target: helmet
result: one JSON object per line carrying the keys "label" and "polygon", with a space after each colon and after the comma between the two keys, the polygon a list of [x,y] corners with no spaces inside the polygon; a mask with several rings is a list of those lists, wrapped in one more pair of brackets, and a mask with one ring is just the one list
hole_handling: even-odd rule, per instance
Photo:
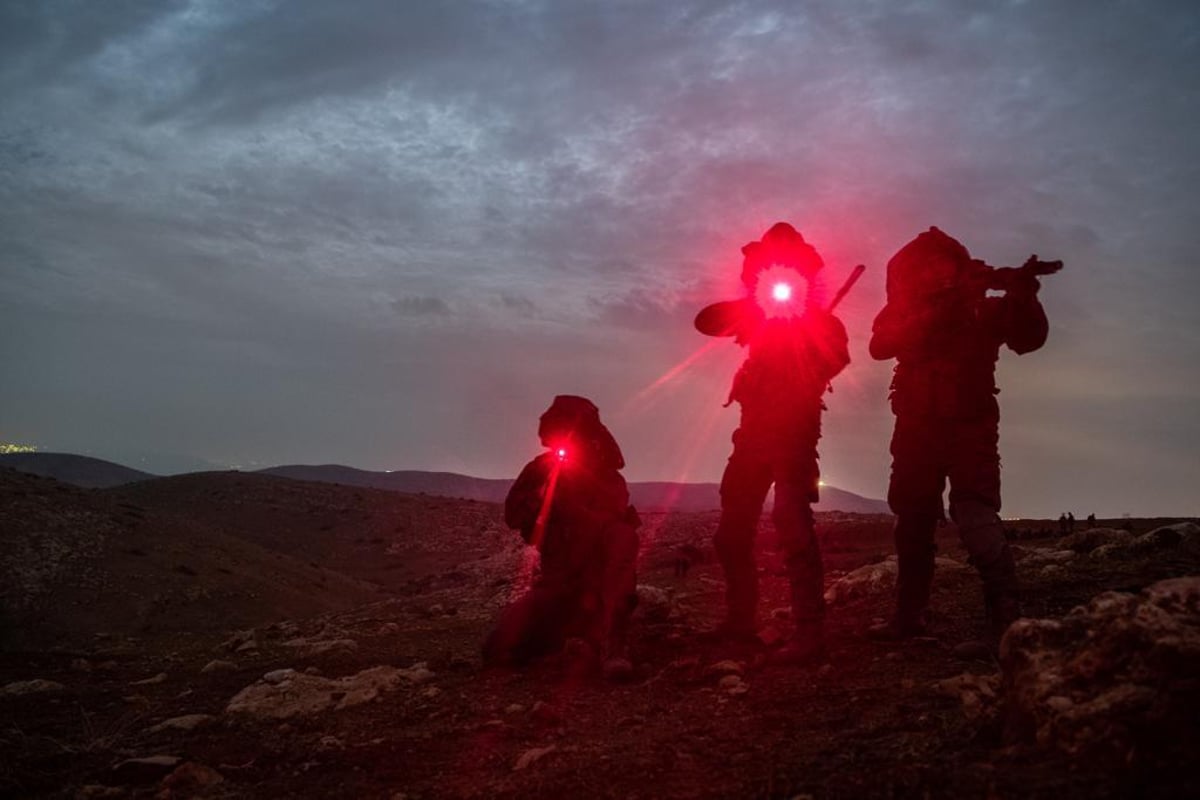
{"label": "helmet", "polygon": [[624,460],[619,447],[609,431],[601,422],[597,406],[585,397],[571,395],[557,395],[551,405],[540,417],[538,435],[542,442],[548,446],[557,447],[566,442],[574,442],[576,446],[583,445],[599,459],[599,463],[617,469],[624,468]]}
{"label": "helmet", "polygon": [[930,227],[900,249],[887,263],[886,288],[889,301],[902,297],[916,297],[957,286],[971,268],[972,260],[969,252],[965,246],[936,227]]}
{"label": "helmet", "polygon": [[785,222],[778,222],[769,229],[760,240],[749,243],[742,248],[744,258],[741,279],[747,288],[754,289],[760,272],[775,265],[796,269],[804,278],[809,279],[823,267],[823,261],[817,252],[794,227]]}

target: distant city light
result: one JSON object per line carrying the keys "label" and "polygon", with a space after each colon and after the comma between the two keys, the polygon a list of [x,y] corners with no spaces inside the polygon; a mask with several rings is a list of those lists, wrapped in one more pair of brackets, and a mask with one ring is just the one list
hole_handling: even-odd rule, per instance
{"label": "distant city light", "polygon": [[25,453],[37,452],[37,447],[32,445],[28,445],[13,443],[0,443],[0,454]]}

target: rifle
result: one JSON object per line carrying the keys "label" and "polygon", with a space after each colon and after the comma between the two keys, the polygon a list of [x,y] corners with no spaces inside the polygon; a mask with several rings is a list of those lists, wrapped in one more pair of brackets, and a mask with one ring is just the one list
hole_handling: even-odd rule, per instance
{"label": "rifle", "polygon": [[1046,261],[1040,259],[1034,253],[1019,267],[992,267],[981,261],[973,261],[973,264],[982,269],[977,273],[984,288],[988,290],[1007,291],[1025,281],[1046,275],[1057,273],[1063,268],[1062,260]]}

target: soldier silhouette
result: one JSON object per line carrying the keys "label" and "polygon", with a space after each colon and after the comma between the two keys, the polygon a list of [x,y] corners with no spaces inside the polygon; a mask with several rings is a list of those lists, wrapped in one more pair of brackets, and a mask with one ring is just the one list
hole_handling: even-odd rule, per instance
{"label": "soldier silhouette", "polygon": [[818,500],[818,453],[823,397],[832,380],[849,362],[846,328],[821,303],[816,278],[824,263],[819,255],[790,224],[778,222],[760,240],[745,245],[741,278],[749,296],[741,300],[714,304],[699,312],[695,326],[707,335],[732,336],[750,352],[734,378],[728,401],[741,404],[740,425],[733,435],[733,450],[720,483],[721,515],[713,543],[726,578],[727,616],[716,632],[720,638],[757,642],[758,573],[753,550],[757,526],[768,491],[775,485],[773,519],[785,558],[795,630],[778,655],[781,660],[800,662],[823,658],[823,572],[811,505]]}
{"label": "soldier silhouette", "polygon": [[601,422],[597,407],[586,398],[560,394],[540,419],[538,434],[548,451],[526,464],[504,502],[506,523],[540,551],[540,571],[529,591],[505,609],[484,645],[484,662],[493,665],[519,665],[559,649],[570,637],[585,641],[591,659],[602,667],[607,678],[620,679],[633,673],[625,645],[628,622],[636,603],[637,513],[630,504],[625,480],[620,473],[625,461],[615,439]]}
{"label": "soldier silhouette", "polygon": [[[896,420],[891,446],[893,461],[888,501],[896,517],[894,536],[900,562],[895,617],[869,631],[874,638],[897,639],[923,634],[934,568],[934,529],[944,516],[942,495],[948,480],[950,513],[971,561],[982,577],[987,617],[992,633],[997,636],[1020,615],[1018,586],[1013,557],[1002,528],[998,439],[999,410],[994,373],[1001,344],[1021,355],[1039,349],[1047,339],[1048,323],[1038,297],[1038,275],[1058,271],[1061,262],[1042,262],[1033,257],[1023,267],[995,269],[973,258],[962,244],[934,226],[901,248],[887,264],[887,302],[874,321],[869,353],[878,360],[897,359],[889,398]],[[988,297],[988,290],[1003,290],[1003,296]]]}

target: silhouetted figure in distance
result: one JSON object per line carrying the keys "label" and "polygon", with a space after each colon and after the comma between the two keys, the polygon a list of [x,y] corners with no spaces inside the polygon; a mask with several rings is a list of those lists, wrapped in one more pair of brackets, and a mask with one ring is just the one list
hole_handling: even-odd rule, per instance
{"label": "silhouetted figure in distance", "polygon": [[[824,261],[791,225],[778,222],[758,241],[745,245],[742,280],[749,296],[743,300],[711,305],[697,316],[696,327],[708,335],[731,335],[750,352],[734,378],[729,401],[741,404],[740,425],[733,435],[733,449],[720,484],[721,516],[713,542],[726,579],[727,613],[716,634],[732,640],[757,641],[758,572],[753,551],[759,517],[772,484],[776,488],[773,516],[790,581],[794,635],[779,653],[780,660],[800,662],[823,658],[823,572],[811,505],[818,500],[818,446],[824,395],[834,377],[849,363],[846,331],[840,320],[822,308],[815,281]],[[787,279],[760,287],[760,277],[767,271]],[[806,284],[804,300],[798,297]]]}
{"label": "silhouetted figure in distance", "polygon": [[[1037,276],[1061,269],[1061,262],[1042,262],[1033,257],[1021,268],[994,269],[974,259],[960,242],[932,227],[899,250],[887,265],[887,302],[874,321],[869,353],[878,360],[897,359],[889,397],[896,420],[891,446],[893,461],[887,501],[897,517],[894,533],[899,563],[896,613],[892,620],[869,630],[873,637],[896,639],[923,634],[934,568],[934,530],[944,515],[942,495],[948,480],[950,513],[971,561],[982,577],[988,621],[996,636],[1020,615],[1018,584],[1012,555],[999,516],[1001,505],[998,442],[999,408],[994,374],[1001,344],[1021,355],[1039,349],[1047,339],[1048,323],[1037,294],[1040,285]],[[988,297],[988,290],[1004,291],[1003,296]]]}
{"label": "silhouetted figure in distance", "polygon": [[1067,512],[1066,521],[1067,527],[1067,531],[1068,535],[1073,534],[1075,526],[1075,520],[1073,512]]}
{"label": "silhouetted figure in distance", "polygon": [[586,398],[560,394],[540,419],[539,438],[549,450],[526,464],[506,498],[505,522],[540,551],[540,571],[528,592],[505,609],[484,645],[484,663],[519,665],[557,650],[571,637],[585,641],[608,678],[625,678],[633,671],[626,649],[626,631],[636,602],[637,514],[630,504],[626,483],[619,471],[626,463],[614,438],[601,422],[597,407]]}

